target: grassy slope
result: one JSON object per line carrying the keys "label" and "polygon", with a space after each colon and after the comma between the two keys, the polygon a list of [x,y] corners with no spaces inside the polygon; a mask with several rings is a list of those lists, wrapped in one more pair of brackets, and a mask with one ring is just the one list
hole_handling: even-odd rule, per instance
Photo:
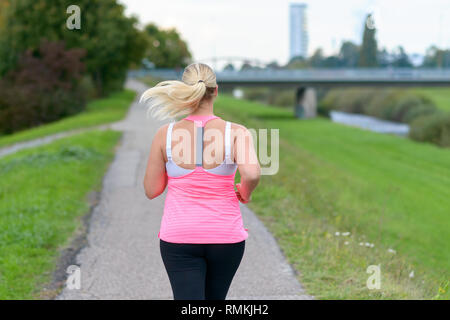
{"label": "grassy slope", "polygon": [[101,181],[107,166],[113,156],[113,150],[121,133],[109,131],[92,131],[61,139],[48,145],[22,151],[0,159],[0,231],[0,299],[29,299],[36,296],[41,285],[49,281],[60,249],[65,246],[73,233],[81,224],[80,218],[88,211],[87,194],[92,190],[100,190]]}
{"label": "grassy slope", "polygon": [[[263,177],[250,206],[263,220],[276,237],[290,262],[303,273],[300,277],[309,293],[321,298],[434,298],[441,286],[441,295],[448,297],[448,293],[442,293],[444,285],[449,278],[450,262],[449,212],[450,208],[450,151],[426,144],[420,144],[394,136],[383,135],[335,124],[323,119],[299,121],[291,117],[291,112],[222,96],[216,102],[216,113],[252,128],[280,128],[280,169],[277,175]],[[366,288],[366,267],[372,264],[381,264],[382,290],[371,291]],[[350,237],[334,236],[336,231],[351,231]],[[360,242],[374,243],[375,248],[360,246]],[[388,247],[395,249],[397,254],[387,252]],[[414,279],[407,276],[414,270]]]}
{"label": "grassy slope", "polygon": [[11,135],[0,136],[0,147],[23,141],[29,140],[68,130],[94,126],[112,122],[122,119],[127,111],[129,106],[136,94],[134,91],[129,90],[125,90],[114,94],[106,98],[95,100],[89,103],[85,111],[76,115],[62,119],[58,121],[33,128],[15,133]]}

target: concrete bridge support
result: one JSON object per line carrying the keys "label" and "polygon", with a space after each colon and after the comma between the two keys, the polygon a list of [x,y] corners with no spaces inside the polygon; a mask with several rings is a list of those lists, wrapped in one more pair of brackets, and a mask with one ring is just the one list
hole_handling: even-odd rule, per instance
{"label": "concrete bridge support", "polygon": [[296,95],[295,116],[298,118],[312,118],[316,117],[317,113],[317,101],[316,90],[311,87],[299,87],[297,90]]}

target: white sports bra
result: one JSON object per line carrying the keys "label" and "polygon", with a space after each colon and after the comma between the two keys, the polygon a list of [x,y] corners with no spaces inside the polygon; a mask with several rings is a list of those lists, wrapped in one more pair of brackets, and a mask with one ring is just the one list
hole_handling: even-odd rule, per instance
{"label": "white sports bra", "polygon": [[[201,168],[206,172],[218,175],[229,175],[234,174],[237,168],[237,164],[231,159],[231,123],[227,121],[225,128],[225,160],[218,166],[210,169],[206,169],[202,167],[203,151],[203,127],[195,127],[198,131],[196,145],[196,157],[197,161],[196,166]],[[196,169],[187,169],[177,165],[172,159],[171,144],[172,132],[173,126],[175,122],[171,122],[168,127],[166,139],[166,152],[168,161],[165,164],[168,177],[180,177],[188,174],[194,171]]]}

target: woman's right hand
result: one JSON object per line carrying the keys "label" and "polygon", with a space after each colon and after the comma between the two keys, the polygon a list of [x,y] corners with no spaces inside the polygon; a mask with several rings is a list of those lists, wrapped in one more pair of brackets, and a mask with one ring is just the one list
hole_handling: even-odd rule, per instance
{"label": "woman's right hand", "polygon": [[239,183],[235,185],[237,186],[236,187],[237,191],[235,191],[236,195],[240,202],[245,204],[251,201],[251,197],[250,195],[249,199],[244,199],[242,196],[241,189],[242,191],[241,187],[242,188],[240,183]]}

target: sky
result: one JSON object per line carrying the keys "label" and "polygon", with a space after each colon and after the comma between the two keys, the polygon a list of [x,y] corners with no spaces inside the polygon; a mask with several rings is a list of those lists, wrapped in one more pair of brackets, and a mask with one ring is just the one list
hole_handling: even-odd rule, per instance
{"label": "sky", "polygon": [[384,47],[390,51],[401,44],[408,53],[424,54],[427,48],[433,45],[450,49],[450,0],[306,0],[302,1],[272,0],[119,0],[126,8],[127,15],[136,15],[142,25],[152,22],[163,28],[176,28],[187,43],[195,61],[206,61],[213,57],[223,57],[234,56],[255,58],[263,62],[277,61],[282,64],[287,63],[289,56],[289,3],[307,3],[307,23],[309,38],[309,55],[320,47],[327,55],[337,53],[343,40],[350,40],[358,44],[361,43],[364,20],[367,12],[374,12],[379,47]]}

